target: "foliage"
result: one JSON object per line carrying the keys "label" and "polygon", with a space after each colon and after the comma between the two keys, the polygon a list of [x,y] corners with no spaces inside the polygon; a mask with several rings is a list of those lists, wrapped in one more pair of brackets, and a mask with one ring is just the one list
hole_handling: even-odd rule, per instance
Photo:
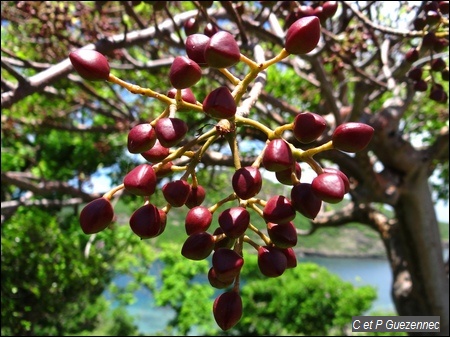
{"label": "foliage", "polygon": [[[22,208],[2,226],[1,280],[2,284],[2,335],[62,335],[76,333],[86,330],[93,330],[100,322],[101,315],[107,311],[109,306],[102,294],[116,273],[128,273],[134,275],[139,287],[144,286],[153,287],[153,282],[146,273],[152,257],[149,253],[149,248],[139,244],[138,240],[131,236],[125,226],[119,226],[114,230],[105,231],[96,237],[88,237],[80,233],[78,219],[69,212],[63,212],[56,215],[38,208]],[[125,294],[137,288],[136,283],[132,282],[127,289],[115,289],[126,298]],[[117,321],[116,329],[121,323]]]}
{"label": "foliage", "polygon": [[[246,257],[241,277],[241,294],[246,314],[234,328],[226,332],[226,335],[245,336],[270,335],[325,335],[344,331],[353,316],[363,315],[370,307],[376,296],[376,290],[370,286],[356,287],[314,263],[299,263],[296,268],[287,270],[281,277],[268,279],[261,274],[258,268],[255,254],[249,253]],[[162,270],[161,287],[155,291],[156,305],[168,305],[177,313],[168,326],[168,332],[184,335],[194,332],[221,336],[225,332],[218,332],[210,313],[214,295],[219,293],[218,289],[213,293],[206,277],[210,262],[206,261],[187,261],[178,254],[179,245],[166,244],[159,256],[165,265]]]}

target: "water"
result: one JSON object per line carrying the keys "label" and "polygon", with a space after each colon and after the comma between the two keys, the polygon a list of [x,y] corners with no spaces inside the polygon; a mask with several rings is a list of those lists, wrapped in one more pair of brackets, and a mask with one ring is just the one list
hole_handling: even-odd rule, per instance
{"label": "water", "polygon": [[[331,272],[336,274],[344,280],[350,282],[355,286],[372,285],[377,291],[378,297],[373,303],[372,308],[368,311],[396,312],[390,294],[392,277],[388,261],[384,259],[336,258],[322,257],[300,257],[298,263],[307,262],[313,262],[325,267]],[[167,307],[155,307],[152,294],[148,291],[142,289],[135,293],[137,301],[134,304],[127,307],[127,311],[135,318],[135,322],[141,332],[148,335],[163,330],[170,319],[174,317],[174,313],[172,309]],[[127,277],[122,276],[115,279],[116,284],[123,286],[128,281]]]}
{"label": "water", "polygon": [[345,258],[311,257],[303,257],[301,261],[305,261],[313,262],[325,267],[331,272],[336,274],[345,281],[351,282],[354,286],[372,285],[377,291],[378,298],[373,303],[370,311],[396,312],[391,296],[392,273],[387,259]]}

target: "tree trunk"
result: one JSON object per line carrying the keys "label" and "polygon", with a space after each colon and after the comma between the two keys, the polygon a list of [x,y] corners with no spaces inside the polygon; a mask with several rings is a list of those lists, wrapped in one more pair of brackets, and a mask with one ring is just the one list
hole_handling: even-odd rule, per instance
{"label": "tree trunk", "polygon": [[[426,167],[416,172],[412,177],[408,177],[405,188],[402,188],[397,202],[394,207],[395,213],[398,221],[389,241],[388,253],[393,272],[392,295],[398,314],[402,316],[440,316],[440,333],[435,335],[449,336],[449,282],[444,263],[442,242],[432,198],[428,183],[428,177]],[[417,336],[425,333],[418,333]]]}

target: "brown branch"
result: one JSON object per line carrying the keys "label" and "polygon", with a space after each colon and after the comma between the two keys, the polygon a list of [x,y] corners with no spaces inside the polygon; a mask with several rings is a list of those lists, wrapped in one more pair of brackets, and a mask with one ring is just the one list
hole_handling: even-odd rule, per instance
{"label": "brown branch", "polygon": [[78,197],[87,202],[101,196],[100,194],[92,194],[84,192],[64,182],[56,181],[46,181],[34,176],[30,173],[24,172],[1,172],[2,184],[8,184],[13,185],[23,190],[31,191],[33,194],[46,197],[55,193],[67,194],[73,197]]}

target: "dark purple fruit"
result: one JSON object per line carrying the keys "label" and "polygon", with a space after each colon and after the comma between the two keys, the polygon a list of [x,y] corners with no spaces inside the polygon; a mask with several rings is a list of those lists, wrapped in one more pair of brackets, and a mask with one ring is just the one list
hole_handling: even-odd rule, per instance
{"label": "dark purple fruit", "polygon": [[310,219],[314,219],[320,211],[322,204],[322,200],[315,195],[312,190],[310,183],[300,183],[293,186],[291,190],[291,202],[295,210],[304,216]]}
{"label": "dark purple fruit", "polygon": [[235,116],[237,108],[236,103],[230,91],[227,87],[223,86],[214,90],[207,95],[203,102],[203,111],[208,115],[214,118],[219,119],[229,119]]}
{"label": "dark purple fruit", "polygon": [[144,124],[139,124],[135,126],[129,131],[127,139],[127,147],[129,152],[135,154],[144,152],[152,148],[156,141],[156,134],[154,128],[148,123],[142,123]]}
{"label": "dark purple fruit", "polygon": [[156,187],[156,175],[152,165],[146,164],[140,164],[128,173],[124,178],[124,184],[125,190],[133,194],[141,196],[148,196],[152,195],[155,191]]}
{"label": "dark purple fruit", "polygon": [[293,133],[296,139],[303,144],[307,144],[312,142],[318,139],[322,135],[326,128],[327,124],[325,119],[321,116],[317,114],[310,112],[305,112],[297,115],[294,120]]}
{"label": "dark purple fruit", "polygon": [[262,274],[268,277],[278,277],[282,275],[287,268],[287,258],[285,254],[278,248],[270,246],[260,246],[258,249],[258,267]]}
{"label": "dark purple fruit", "polygon": [[227,68],[232,66],[239,62],[240,58],[240,50],[238,45],[233,35],[228,32],[224,31],[219,31],[210,37],[208,44],[206,45],[205,52],[204,56],[207,63],[210,67],[217,68]]}
{"label": "dark purple fruit", "polygon": [[423,69],[419,67],[414,67],[410,69],[407,75],[408,77],[409,78],[415,81],[418,81],[422,79],[423,71]]}
{"label": "dark purple fruit", "polygon": [[97,233],[103,230],[109,226],[113,220],[114,215],[114,211],[111,203],[107,198],[101,197],[90,202],[84,206],[80,214],[79,219],[80,224],[82,229],[85,234],[92,234]]}
{"label": "dark purple fruit", "polygon": [[203,67],[207,66],[205,55],[205,50],[208,43],[210,39],[207,35],[201,34],[192,34],[187,37],[185,44],[186,48],[186,52],[189,58],[196,62],[199,66]]}
{"label": "dark purple fruit", "polygon": [[[214,249],[215,251],[221,248],[226,248],[230,249],[232,248],[236,241],[235,239],[225,236],[226,237],[219,240],[216,240]],[[213,233],[213,235],[219,236],[218,235],[224,234],[224,233],[223,229],[219,226]]]}
{"label": "dark purple fruit", "polygon": [[266,222],[279,223],[286,223],[293,220],[295,218],[296,214],[295,210],[291,203],[289,199],[281,195],[275,195],[270,198],[267,202],[263,210],[263,217]]}
{"label": "dark purple fruit", "polygon": [[232,186],[234,191],[239,198],[246,200],[251,198],[258,194],[261,189],[262,185],[262,177],[258,167],[248,166],[246,167],[242,167],[235,171],[232,178]]}
{"label": "dark purple fruit", "polygon": [[311,185],[312,190],[315,195],[322,200],[329,203],[336,203],[341,202],[345,194],[345,185],[342,179],[338,174],[332,173],[322,173],[315,177],[312,182]]}
{"label": "dark purple fruit", "polygon": [[321,33],[321,27],[319,18],[316,16],[307,16],[299,19],[292,24],[289,28],[286,34],[285,43],[285,48],[288,53],[296,55],[306,54],[313,50],[317,45],[320,39]]}
{"label": "dark purple fruit", "polygon": [[[157,171],[155,170],[157,178],[160,178],[165,177],[171,174],[172,172],[172,166],[174,165],[172,161],[170,161],[163,164],[164,165],[159,165]],[[154,166],[153,164],[152,166]]]}
{"label": "dark purple fruit", "polygon": [[264,151],[262,162],[262,164],[266,170],[274,172],[290,169],[294,163],[294,161],[291,148],[286,141],[280,138],[278,138],[270,141],[267,145]]}
{"label": "dark purple fruit", "polygon": [[338,7],[338,2],[336,1],[326,1],[322,4],[322,8],[323,14],[326,18],[330,18],[334,16],[337,11]]}
{"label": "dark purple fruit", "polygon": [[166,117],[158,120],[155,125],[155,130],[157,138],[162,146],[169,148],[175,146],[182,140],[183,140],[188,130],[188,124],[182,120],[183,119]]}
{"label": "dark purple fruit", "polygon": [[181,250],[181,254],[185,257],[192,260],[202,260],[208,257],[212,251],[214,247],[214,239],[212,235],[206,232],[198,232],[189,236],[185,241],[183,245]]}
{"label": "dark purple fruit", "polygon": [[232,207],[225,210],[220,214],[218,218],[218,222],[220,226],[223,230],[226,235],[231,238],[239,238],[247,229],[249,225],[250,221],[250,213],[243,207],[238,206],[236,207]]}
{"label": "dark purple fruit", "polygon": [[244,263],[243,257],[235,251],[231,249],[225,248],[219,248],[213,253],[212,258],[212,267],[214,268],[217,278],[225,282],[235,278],[239,274],[242,267]]}
{"label": "dark purple fruit", "polygon": [[284,248],[286,249],[281,249],[281,250],[286,257],[287,259],[287,269],[294,268],[297,266],[297,258],[294,250],[292,249],[294,248]]}
{"label": "dark purple fruit", "polygon": [[267,225],[267,231],[270,238],[272,242],[276,247],[281,248],[289,248],[294,247],[297,243],[297,231],[293,223],[291,222],[277,224],[269,222]]}
{"label": "dark purple fruit", "polygon": [[199,185],[195,186],[195,187],[191,186],[191,189],[185,204],[188,208],[193,208],[193,207],[201,205],[205,199],[206,195],[206,192],[203,186]]}
{"label": "dark purple fruit", "polygon": [[201,79],[202,71],[199,65],[193,60],[185,56],[177,56],[173,62],[170,69],[169,76],[170,81],[173,87],[177,89],[182,89],[190,87],[197,83]]}
{"label": "dark purple fruit", "polygon": [[155,237],[159,235],[164,231],[166,223],[166,217],[162,215],[161,211],[154,205],[149,203],[138,208],[131,216],[129,222],[131,230],[142,239],[147,239]]}
{"label": "dark purple fruit", "polygon": [[210,285],[214,287],[214,288],[221,289],[227,288],[233,284],[234,278],[230,278],[229,280],[225,281],[219,280],[213,267],[211,267],[208,272],[208,275],[207,275]]}
{"label": "dark purple fruit", "polygon": [[[215,34],[219,32],[220,30],[217,26],[209,22],[209,23],[206,24],[203,31],[206,36],[211,37]],[[199,2],[202,3],[203,3],[203,1]]]}
{"label": "dark purple fruit", "polygon": [[187,37],[188,36],[197,33],[199,30],[199,24],[198,20],[195,17],[191,17],[185,21],[183,25],[184,31]]}
{"label": "dark purple fruit", "polygon": [[210,210],[206,207],[202,206],[196,206],[189,210],[185,218],[185,229],[187,234],[190,235],[199,232],[206,232],[212,223],[213,215]]}
{"label": "dark purple fruit", "polygon": [[243,309],[242,304],[242,299],[237,291],[232,290],[219,295],[215,300],[213,306],[213,313],[215,320],[218,325],[223,331],[227,331],[236,325],[240,320],[242,316]]}
{"label": "dark purple fruit", "polygon": [[74,68],[81,77],[87,80],[94,81],[99,81],[108,80],[110,72],[110,67],[108,62],[105,56],[95,50],[79,49],[74,51],[69,54],[69,58]]}
{"label": "dark purple fruit", "polygon": [[413,63],[419,59],[419,53],[418,49],[413,47],[414,48],[409,49],[407,53],[405,55],[405,60],[410,63]]}
{"label": "dark purple fruit", "polygon": [[162,188],[162,192],[165,199],[171,206],[176,207],[180,207],[184,205],[189,195],[191,188],[190,184],[183,180],[174,180],[166,183]]}
{"label": "dark purple fruit", "polygon": [[148,161],[154,163],[160,162],[168,156],[170,152],[169,148],[163,146],[158,139],[157,139],[153,147],[150,149],[141,153],[142,156]]}
{"label": "dark purple fruit", "polygon": [[362,150],[367,147],[373,136],[374,132],[374,128],[364,123],[352,122],[348,122],[338,126],[333,133],[332,138],[334,148],[346,152],[357,152]]}
{"label": "dark purple fruit", "polygon": [[[291,187],[294,183],[292,179],[292,168],[289,168],[284,170],[275,172],[276,179],[281,183],[285,185],[290,185]],[[300,164],[296,162],[295,165],[295,175],[297,178],[297,180],[300,180],[301,176],[301,168]]]}

